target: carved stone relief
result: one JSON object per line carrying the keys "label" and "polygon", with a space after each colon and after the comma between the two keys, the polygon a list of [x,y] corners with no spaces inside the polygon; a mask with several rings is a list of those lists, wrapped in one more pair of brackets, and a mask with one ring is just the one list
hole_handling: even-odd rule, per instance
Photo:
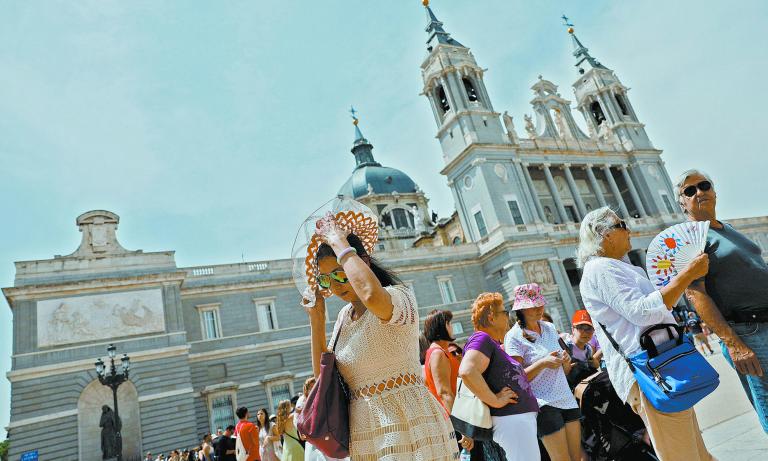
{"label": "carved stone relief", "polygon": [[165,327],[163,303],[161,288],[139,291],[103,294],[47,300],[37,302],[37,320],[38,346],[42,347],[127,336],[164,331]]}
{"label": "carved stone relief", "polygon": [[524,261],[522,265],[525,277],[528,283],[536,283],[540,285],[543,291],[548,292],[556,291],[557,287],[548,260],[542,259],[543,260]]}

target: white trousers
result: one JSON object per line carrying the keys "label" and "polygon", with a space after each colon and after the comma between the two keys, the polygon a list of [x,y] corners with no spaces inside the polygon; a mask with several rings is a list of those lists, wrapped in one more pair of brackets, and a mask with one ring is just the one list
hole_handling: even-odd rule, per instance
{"label": "white trousers", "polygon": [[537,412],[530,412],[521,414],[505,416],[492,416],[493,428],[493,440],[503,448],[508,461],[540,461],[540,456],[537,433]]}

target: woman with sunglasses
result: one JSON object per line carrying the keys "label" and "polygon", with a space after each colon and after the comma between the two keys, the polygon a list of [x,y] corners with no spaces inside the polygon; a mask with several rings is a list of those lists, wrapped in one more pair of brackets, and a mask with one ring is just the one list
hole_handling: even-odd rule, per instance
{"label": "woman with sunglasses", "polygon": [[709,176],[697,170],[688,170],[681,175],[677,183],[680,205],[690,221],[710,221],[705,251],[710,257],[710,270],[706,277],[692,284],[687,293],[699,316],[720,339],[724,357],[737,371],[744,390],[755,408],[764,431],[768,433],[768,343],[768,266],[763,258],[760,247],[729,224],[719,221],[716,216],[716,206],[717,196]]}
{"label": "woman with sunglasses", "polygon": [[604,329],[608,331],[626,354],[630,355],[640,350],[639,338],[643,330],[650,326],[662,323],[675,323],[671,310],[690,283],[708,274],[708,258],[706,254],[699,255],[666,286],[657,291],[643,269],[632,265],[627,256],[632,247],[629,228],[609,207],[603,207],[587,214],[581,224],[577,254],[577,263],[583,270],[580,290],[583,302],[593,322],[600,327],[596,331],[611,382],[619,398],[643,419],[658,457],[663,461],[708,461],[714,459],[705,447],[693,408],[675,413],[662,413],[655,409],[644,396],[627,364],[608,339]]}
{"label": "woman with sunglasses", "polygon": [[384,459],[394,461],[426,460],[452,461],[458,458],[457,444],[448,413],[425,387],[419,360],[419,324],[417,304],[413,294],[393,273],[384,268],[367,253],[363,241],[375,241],[375,234],[360,237],[342,228],[334,217],[328,217],[324,224],[320,224],[316,233],[322,243],[317,248],[314,264],[317,270],[317,287],[315,306],[305,307],[310,319],[313,368],[315,376],[319,376],[321,354],[328,350],[325,333],[326,317],[325,301],[319,290],[324,289],[348,303],[339,313],[332,335],[338,369],[350,390],[350,460]]}

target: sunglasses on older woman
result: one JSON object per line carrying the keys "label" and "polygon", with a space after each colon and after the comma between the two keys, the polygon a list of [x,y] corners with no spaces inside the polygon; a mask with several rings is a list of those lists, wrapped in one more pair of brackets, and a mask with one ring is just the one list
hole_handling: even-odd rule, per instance
{"label": "sunglasses on older woman", "polygon": [[695,185],[691,185],[683,189],[683,194],[687,197],[692,197],[697,193],[697,189],[703,192],[711,191],[712,185],[710,182],[705,180],[706,181],[702,181]]}
{"label": "sunglasses on older woman", "polygon": [[341,283],[347,283],[349,279],[348,278],[343,270],[337,270],[327,274],[319,274],[317,278],[318,285],[323,288],[326,289],[330,288],[331,284],[331,280]]}
{"label": "sunglasses on older woman", "polygon": [[621,220],[615,224],[611,226],[611,229],[619,229],[628,230],[628,226],[626,222],[623,220]]}

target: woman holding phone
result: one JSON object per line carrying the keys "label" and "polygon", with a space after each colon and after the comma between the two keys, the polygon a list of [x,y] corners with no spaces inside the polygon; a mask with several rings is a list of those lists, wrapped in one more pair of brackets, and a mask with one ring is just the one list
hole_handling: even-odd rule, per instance
{"label": "woman holding phone", "polygon": [[567,352],[561,347],[559,334],[553,324],[542,320],[546,300],[536,283],[517,286],[512,310],[516,314],[517,320],[514,326],[505,336],[504,347],[506,352],[523,365],[540,408],[537,418],[537,433],[552,461],[579,461],[581,457],[581,441],[580,412],[576,401],[571,391],[566,377],[571,368],[571,359]]}

